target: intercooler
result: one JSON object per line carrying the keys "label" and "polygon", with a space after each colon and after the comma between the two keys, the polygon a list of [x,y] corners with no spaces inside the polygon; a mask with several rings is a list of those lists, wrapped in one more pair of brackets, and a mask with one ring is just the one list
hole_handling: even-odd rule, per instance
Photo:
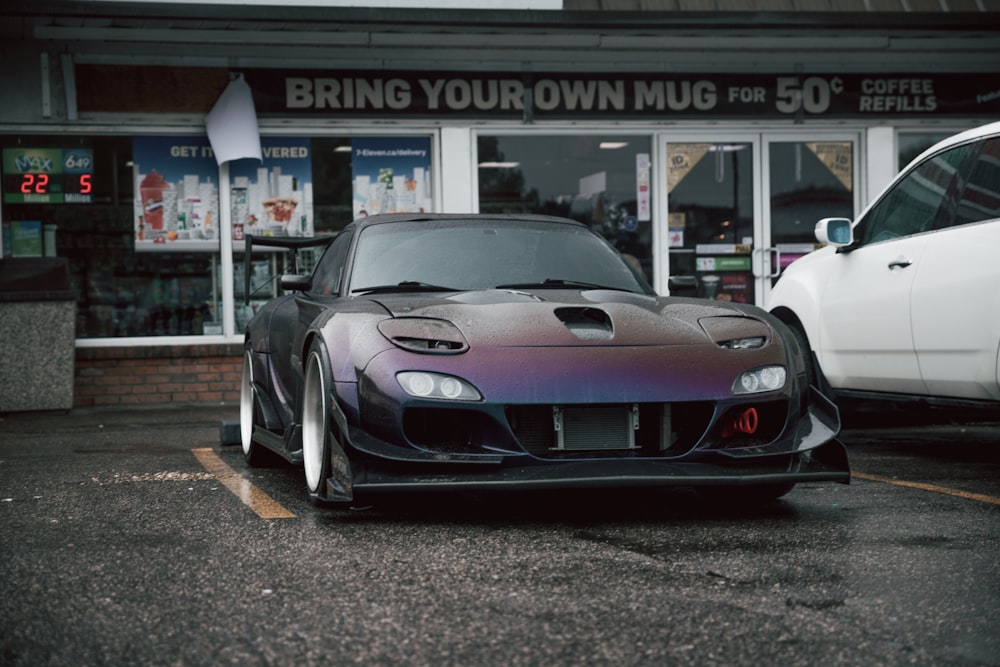
{"label": "intercooler", "polygon": [[635,436],[639,420],[638,405],[631,406],[583,407],[571,407],[565,408],[557,406],[552,407],[553,427],[556,435],[555,450],[613,450],[634,449],[636,445]]}

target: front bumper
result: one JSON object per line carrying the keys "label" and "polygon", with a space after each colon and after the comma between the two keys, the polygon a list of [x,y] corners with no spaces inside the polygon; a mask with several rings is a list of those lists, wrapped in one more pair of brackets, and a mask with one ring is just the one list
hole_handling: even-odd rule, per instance
{"label": "front bumper", "polygon": [[850,483],[850,473],[846,449],[838,440],[832,440],[809,451],[749,460],[734,460],[716,456],[702,461],[624,460],[592,460],[523,465],[454,465],[416,465],[367,460],[354,468],[354,496],[385,492],[563,489],[613,489],[668,487],[732,486],[811,482]]}

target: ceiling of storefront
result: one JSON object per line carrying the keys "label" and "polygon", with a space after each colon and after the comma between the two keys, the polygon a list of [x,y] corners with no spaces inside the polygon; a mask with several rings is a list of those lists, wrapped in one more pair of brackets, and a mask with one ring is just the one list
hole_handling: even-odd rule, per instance
{"label": "ceiling of storefront", "polygon": [[[0,34],[10,49],[13,42],[70,54],[76,62],[241,67],[301,67],[316,68],[491,71],[704,71],[753,72],[833,70],[995,72],[1000,61],[1000,12],[981,11],[1000,0],[772,0],[753,4],[727,0],[564,0],[564,11],[391,9],[108,2],[85,0],[3,0]],[[768,11],[737,11],[750,5]]]}
{"label": "ceiling of storefront", "polygon": [[767,11],[780,12],[924,12],[942,13],[999,11],[997,0],[755,0],[564,0],[563,5],[564,10],[607,11],[716,11],[749,12]]}

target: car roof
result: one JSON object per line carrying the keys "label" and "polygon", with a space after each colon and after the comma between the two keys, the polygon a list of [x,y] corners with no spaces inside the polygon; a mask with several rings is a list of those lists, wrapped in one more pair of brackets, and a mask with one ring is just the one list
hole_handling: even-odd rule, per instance
{"label": "car roof", "polygon": [[380,214],[356,218],[352,224],[359,229],[378,224],[404,222],[417,222],[475,220],[494,220],[498,222],[511,221],[522,221],[552,224],[562,224],[580,227],[586,227],[582,223],[569,219],[555,216],[531,214],[478,214],[468,213],[464,214],[444,213],[390,213],[388,214]]}

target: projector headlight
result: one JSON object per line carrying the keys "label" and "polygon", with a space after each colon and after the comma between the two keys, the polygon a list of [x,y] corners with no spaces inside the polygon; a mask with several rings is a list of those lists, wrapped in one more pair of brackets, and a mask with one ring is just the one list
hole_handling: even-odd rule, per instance
{"label": "projector headlight", "polygon": [[477,389],[467,382],[456,377],[443,374],[420,371],[404,371],[396,374],[397,380],[403,390],[409,395],[414,397],[463,401],[479,401],[483,399]]}
{"label": "projector headlight", "polygon": [[739,350],[756,349],[763,347],[767,341],[767,338],[763,336],[754,336],[756,337],[739,338],[726,341],[719,343],[719,346],[725,349]]}
{"label": "projector headlight", "polygon": [[773,330],[764,322],[753,317],[732,315],[730,316],[713,316],[699,319],[699,324],[708,336],[723,349],[738,350],[758,349],[767,345],[773,334]]}
{"label": "projector headlight", "polygon": [[787,371],[783,366],[775,365],[769,365],[749,370],[740,374],[733,385],[733,394],[750,394],[778,390],[784,386],[787,378]]}

